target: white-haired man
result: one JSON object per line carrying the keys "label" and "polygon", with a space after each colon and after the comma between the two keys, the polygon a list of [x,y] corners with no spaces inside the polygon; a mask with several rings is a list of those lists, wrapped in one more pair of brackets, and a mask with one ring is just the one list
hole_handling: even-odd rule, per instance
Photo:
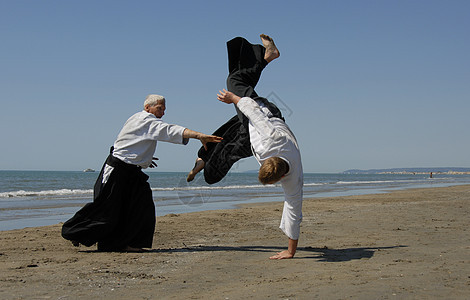
{"label": "white-haired man", "polygon": [[169,124],[161,121],[166,109],[165,97],[151,93],[144,102],[144,110],[133,115],[125,123],[116,140],[95,184],[93,202],[86,205],[75,214],[71,219],[64,223],[62,230],[62,236],[66,239],[71,240],[75,246],[82,244],[88,247],[98,242],[98,251],[141,251],[145,248],[151,248],[155,226],[155,207],[153,201],[152,192],[147,181],[148,177],[141,169],[156,167],[154,155],[158,141],[179,144],[187,144],[190,138],[199,139],[205,148],[208,142],[218,143],[223,139],[213,135],[203,134],[178,125]]}

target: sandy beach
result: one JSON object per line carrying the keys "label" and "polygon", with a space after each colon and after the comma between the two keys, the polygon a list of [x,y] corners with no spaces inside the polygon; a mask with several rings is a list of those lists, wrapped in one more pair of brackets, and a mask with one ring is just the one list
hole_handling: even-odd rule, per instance
{"label": "sandy beach", "polygon": [[278,228],[283,203],[257,204],[231,210],[219,210],[158,217],[153,249],[144,253],[96,253],[96,247],[74,247],[60,236],[61,224],[50,226],[0,232],[0,299],[131,299],[470,299],[470,235],[468,231],[470,212],[470,185],[452,187],[406,190],[383,194],[328,198],[305,199],[299,248],[295,258],[291,260],[271,261],[268,257],[287,246],[287,239]]}

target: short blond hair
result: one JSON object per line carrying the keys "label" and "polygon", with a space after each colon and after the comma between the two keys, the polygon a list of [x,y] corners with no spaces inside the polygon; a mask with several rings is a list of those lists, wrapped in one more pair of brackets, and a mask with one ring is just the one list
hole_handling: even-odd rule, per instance
{"label": "short blond hair", "polygon": [[258,179],[263,184],[272,184],[278,182],[288,171],[288,165],[286,161],[279,157],[271,157],[264,161],[259,170]]}

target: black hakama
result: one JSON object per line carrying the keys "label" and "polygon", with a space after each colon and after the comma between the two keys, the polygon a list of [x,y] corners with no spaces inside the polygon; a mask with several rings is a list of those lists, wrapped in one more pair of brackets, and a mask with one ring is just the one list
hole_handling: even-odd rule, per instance
{"label": "black hakama", "polygon": [[107,182],[102,184],[104,165],[95,184],[93,203],[88,203],[69,220],[64,223],[62,229],[62,236],[66,239],[80,243],[86,246],[90,246],[98,242],[98,251],[119,251],[124,249],[128,246],[136,248],[151,248],[155,226],[155,208],[150,187],[147,181],[148,177],[139,167],[125,163],[110,155],[106,163],[114,168]]}
{"label": "black hakama", "polygon": [[[212,184],[219,182],[228,172],[234,163],[240,159],[252,156],[251,146],[248,128],[248,119],[235,107],[237,114],[212,134],[224,138],[220,143],[208,143],[208,151],[201,147],[197,156],[205,162],[204,171],[204,178],[207,183]],[[267,63],[264,59],[265,49],[262,45],[254,45],[250,43],[245,39],[241,37],[237,37],[227,42],[229,73],[227,80],[227,89],[238,96],[243,97],[249,97],[259,102],[263,102],[269,109],[275,117],[282,118],[280,110],[266,99],[258,96],[254,89],[260,78],[261,74]]]}

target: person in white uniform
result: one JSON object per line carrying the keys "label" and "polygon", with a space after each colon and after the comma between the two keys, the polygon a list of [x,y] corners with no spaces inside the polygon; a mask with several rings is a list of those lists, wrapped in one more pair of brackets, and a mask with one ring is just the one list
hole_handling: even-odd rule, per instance
{"label": "person in white uniform", "polygon": [[[285,122],[278,108],[266,99],[258,96],[254,90],[264,68],[272,61],[280,56],[279,52],[272,39],[266,35],[260,35],[263,45],[253,45],[244,39],[239,37],[232,40],[227,43],[229,55],[229,75],[227,81],[227,90],[220,91],[217,97],[221,102],[235,104],[239,119],[233,118],[216,131],[224,138],[223,142],[215,146],[210,146],[208,151],[201,148],[195,166],[188,175],[188,181],[192,180],[199,171],[203,170],[206,181],[215,179],[220,180],[235,161],[241,158],[251,156],[245,153],[247,148],[255,157],[261,166],[258,175],[259,181],[264,184],[272,184],[280,182],[284,191],[285,199],[280,228],[289,238],[288,249],[270,257],[272,259],[284,259],[294,257],[297,248],[302,218],[303,180],[303,172],[299,147],[294,135]],[[249,139],[245,139],[243,130],[248,126]],[[231,124],[231,130],[226,130],[227,124]],[[233,128],[237,128],[235,135]],[[222,173],[217,169],[224,169]]]}
{"label": "person in white uniform", "polygon": [[294,257],[297,247],[300,231],[300,225],[302,218],[303,180],[303,173],[299,148],[295,137],[285,122],[278,118],[272,116],[271,112],[262,104],[248,97],[240,97],[228,91],[224,90],[218,94],[218,99],[225,103],[234,103],[249,120],[249,131],[253,154],[261,166],[258,177],[261,183],[266,184],[272,184],[280,182],[284,191],[285,199],[280,228],[289,238],[288,249],[278,253],[270,259],[282,259]]}
{"label": "person in white uniform", "polygon": [[179,144],[187,144],[190,138],[199,139],[205,148],[208,142],[217,143],[223,139],[216,136],[203,134],[178,125],[168,124],[162,120],[166,107],[166,102],[163,96],[152,94],[146,97],[144,104],[144,110],[135,114],[128,119],[119,134],[95,184],[93,202],[87,204],[81,209],[69,220],[62,226],[62,236],[71,241],[76,246],[81,245],[90,246],[97,243],[99,251],[141,251],[145,248],[151,248],[155,226],[155,208],[151,190],[147,181],[148,177],[141,169],[156,167],[154,155],[158,141]]}

